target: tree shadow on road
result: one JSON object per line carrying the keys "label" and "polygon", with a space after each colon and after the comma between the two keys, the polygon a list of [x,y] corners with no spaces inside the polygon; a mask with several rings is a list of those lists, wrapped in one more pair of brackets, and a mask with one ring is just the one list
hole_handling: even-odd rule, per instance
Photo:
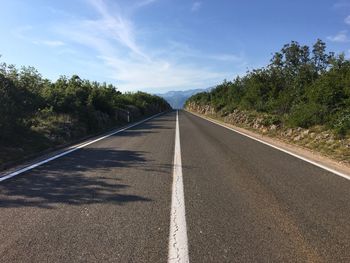
{"label": "tree shadow on road", "polygon": [[131,186],[120,183],[114,168],[118,168],[133,167],[137,168],[143,165],[147,161],[144,156],[144,152],[120,150],[92,148],[85,148],[78,151],[46,164],[22,175],[11,179],[0,184],[0,208],[23,207],[37,207],[51,209],[56,208],[59,204],[78,205],[109,203],[118,205],[122,205],[129,202],[148,202],[153,200],[142,196],[126,194],[125,190]]}
{"label": "tree shadow on road", "polygon": [[158,119],[154,119],[142,124],[135,127],[133,127],[115,135],[113,136],[127,137],[144,136],[151,133],[157,133],[161,131],[159,130],[175,130],[174,120],[164,119],[156,120]]}

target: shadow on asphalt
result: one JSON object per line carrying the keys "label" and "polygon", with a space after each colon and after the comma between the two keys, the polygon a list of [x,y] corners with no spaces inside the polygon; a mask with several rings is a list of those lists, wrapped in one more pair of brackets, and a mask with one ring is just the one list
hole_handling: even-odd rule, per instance
{"label": "shadow on asphalt", "polygon": [[[162,130],[168,130],[173,129],[175,128],[170,125],[169,126],[170,121],[175,121],[168,118],[162,118],[159,120],[155,119],[143,124],[126,130],[122,132],[115,135],[113,136],[126,137],[145,136],[145,135],[153,133],[159,133],[161,129]],[[156,123],[158,122],[162,122],[160,125]]]}
{"label": "shadow on asphalt", "polygon": [[[125,194],[126,190],[131,186],[121,183],[117,177],[119,170],[114,168],[131,168],[131,171],[143,170],[144,171],[168,174],[173,164],[155,164],[145,158],[147,152],[121,150],[91,147],[86,147],[52,162],[46,164],[28,172],[0,184],[0,208],[23,207],[37,207],[51,209],[56,208],[58,204],[79,205],[109,203],[118,205],[122,205],[129,202],[148,202],[153,201],[146,197],[135,195]],[[112,136],[124,137],[143,136],[150,133],[157,133],[163,129],[175,129],[170,123],[175,121],[174,111],[165,115],[124,131]]]}
{"label": "shadow on asphalt", "polygon": [[138,169],[146,163],[145,152],[92,148],[84,148],[78,151],[42,166],[32,171],[4,182],[0,184],[0,208],[23,207],[37,207],[51,209],[55,208],[58,204],[79,205],[106,203],[121,205],[130,202],[148,202],[153,200],[140,196],[121,193],[121,190],[131,187],[118,182],[117,174],[112,174],[112,168],[120,168],[133,167]]}

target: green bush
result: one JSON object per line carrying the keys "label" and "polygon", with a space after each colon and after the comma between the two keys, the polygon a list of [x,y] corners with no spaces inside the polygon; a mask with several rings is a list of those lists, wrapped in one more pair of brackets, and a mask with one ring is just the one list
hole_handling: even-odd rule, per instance
{"label": "green bush", "polygon": [[344,137],[349,133],[350,129],[350,109],[348,109],[348,110],[340,114],[334,121],[334,128],[336,132],[336,134],[340,136],[340,137]]}
{"label": "green bush", "polygon": [[200,105],[210,105],[223,114],[230,112],[236,109],[260,112],[272,116],[266,119],[267,125],[283,123],[293,127],[309,127],[315,125],[325,125],[332,128],[339,134],[347,134],[350,129],[348,124],[350,104],[350,61],[345,58],[344,54],[336,55],[332,52],[326,53],[326,44],[318,39],[312,47],[304,46],[294,41],[283,46],[280,51],[275,53],[268,66],[248,72],[245,76],[237,78],[232,82],[225,81],[210,92],[197,94],[189,98],[185,105],[192,103]]}
{"label": "green bush", "polygon": [[279,125],[282,123],[281,118],[280,116],[273,115],[269,115],[267,116],[263,119],[262,123],[264,126]]}
{"label": "green bush", "polygon": [[300,127],[307,128],[314,125],[320,124],[324,124],[325,122],[324,118],[326,111],[325,113],[326,108],[321,105],[315,104],[311,103],[313,104],[298,104],[293,107],[290,114],[288,116],[287,120],[288,124],[289,124],[294,127]]}
{"label": "green bush", "polygon": [[[45,79],[32,67],[22,67],[19,71],[15,66],[0,62],[0,143],[10,145],[17,142],[24,136],[15,136],[20,132],[29,137],[35,133],[53,141],[68,141],[73,138],[77,138],[112,127],[119,121],[116,117],[116,111],[121,108],[126,109],[131,106],[136,107],[144,116],[168,110],[170,106],[165,100],[157,96],[141,92],[122,94],[112,85],[84,80],[74,74],[70,79],[62,75],[55,83]],[[16,142],[10,140],[17,137]]]}

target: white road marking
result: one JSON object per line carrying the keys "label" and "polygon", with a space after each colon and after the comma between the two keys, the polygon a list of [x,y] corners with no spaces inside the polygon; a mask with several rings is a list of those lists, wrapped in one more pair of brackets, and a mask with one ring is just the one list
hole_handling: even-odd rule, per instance
{"label": "white road marking", "polygon": [[176,121],[175,144],[174,159],[173,178],[171,209],[170,234],[169,239],[169,243],[168,262],[170,263],[177,262],[181,263],[185,263],[189,262],[188,249],[187,229],[186,225],[185,208],[184,194],[183,181],[182,171],[181,150],[180,144],[179,121],[178,112],[177,110]]}
{"label": "white road marking", "polygon": [[94,140],[79,144],[69,147],[68,150],[49,158],[31,165],[16,171],[0,177],[0,182],[4,181],[18,175],[30,170],[31,170],[39,166],[66,155],[71,153],[77,150],[104,139],[124,131],[128,129],[138,125],[162,114],[164,113],[160,113],[130,125],[126,127],[110,133]]}
{"label": "white road marking", "polygon": [[235,132],[239,134],[259,142],[269,146],[273,148],[288,154],[292,156],[297,158],[314,165],[327,171],[344,178],[348,180],[350,180],[350,176],[335,170],[331,168],[311,160],[296,154],[284,149],[264,141],[254,137],[241,132],[233,128],[227,126],[216,121],[209,119],[205,118],[201,116],[188,111],[186,111],[193,115],[218,125]]}

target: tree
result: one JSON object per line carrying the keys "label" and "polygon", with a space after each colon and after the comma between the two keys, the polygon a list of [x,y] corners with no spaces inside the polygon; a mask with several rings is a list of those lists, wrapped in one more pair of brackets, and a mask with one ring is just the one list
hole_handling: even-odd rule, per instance
{"label": "tree", "polygon": [[329,59],[329,55],[326,54],[326,43],[319,39],[318,38],[316,42],[313,46],[313,50],[312,51],[313,55],[312,60],[314,64],[316,71],[317,74],[321,74],[325,72],[328,66]]}

